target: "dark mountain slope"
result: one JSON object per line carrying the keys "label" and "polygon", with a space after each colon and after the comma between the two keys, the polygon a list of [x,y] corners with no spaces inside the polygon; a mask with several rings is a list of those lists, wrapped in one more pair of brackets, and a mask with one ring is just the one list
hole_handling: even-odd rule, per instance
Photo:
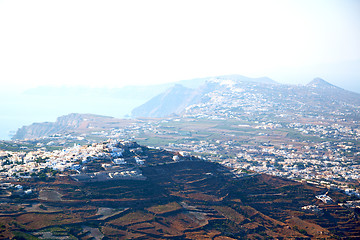
{"label": "dark mountain slope", "polygon": [[177,114],[181,112],[188,106],[198,102],[200,96],[196,90],[184,87],[184,86],[178,84],[173,87],[167,90],[163,93],[158,95],[139,107],[135,108],[131,113],[136,116],[157,117],[162,117],[167,116],[173,114]]}

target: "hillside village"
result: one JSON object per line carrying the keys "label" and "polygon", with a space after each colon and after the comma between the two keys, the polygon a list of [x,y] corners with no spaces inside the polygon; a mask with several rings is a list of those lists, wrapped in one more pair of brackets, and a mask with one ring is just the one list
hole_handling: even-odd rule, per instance
{"label": "hillside village", "polygon": [[[41,150],[25,152],[0,151],[0,181],[4,183],[21,179],[34,178],[45,178],[57,175],[68,175],[77,181],[86,181],[90,182],[117,179],[126,179],[139,180],[144,179],[138,166],[146,166],[152,164],[151,160],[148,161],[149,154],[144,153],[143,148],[133,142],[127,141],[110,140],[100,143],[95,143],[83,146],[77,145],[60,150],[48,151]],[[175,154],[172,159],[167,160],[171,162],[176,161],[184,157]]]}

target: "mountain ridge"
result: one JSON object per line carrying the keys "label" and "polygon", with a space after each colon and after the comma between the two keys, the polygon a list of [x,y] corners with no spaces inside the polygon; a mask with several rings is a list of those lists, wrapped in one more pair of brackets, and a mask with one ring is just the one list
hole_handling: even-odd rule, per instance
{"label": "mountain ridge", "polygon": [[[224,87],[237,83],[256,83],[270,85],[277,85],[277,82],[267,77],[251,78],[236,74],[231,75],[223,75],[214,77],[202,78],[203,84],[195,89],[185,88],[187,87],[182,88],[183,92],[179,91],[181,84],[177,84],[177,88],[168,88],[167,90],[151,99],[138,107],[134,108],[131,114],[134,117],[164,117],[169,116],[175,114],[175,115],[179,114],[192,104],[199,103],[203,95],[207,94],[214,90],[215,85],[220,85]],[[174,103],[172,107],[170,103]]]}
{"label": "mountain ridge", "polygon": [[[191,115],[190,109],[196,109],[197,112],[201,113],[201,109],[208,105],[207,109],[225,109],[219,102],[226,101],[229,108],[243,108],[250,103],[245,101],[245,99],[252,101],[256,98],[258,99],[252,103],[253,110],[262,108],[263,105],[269,105],[279,106],[285,111],[291,111],[292,114],[297,114],[296,108],[308,109],[310,111],[314,111],[314,107],[317,108],[330,109],[334,104],[339,106],[356,104],[360,105],[360,94],[348,91],[331,84],[320,78],[316,78],[304,86],[281,84],[266,78],[255,79],[248,78],[238,75],[230,75],[226,76],[221,76],[214,78],[210,78],[201,86],[192,92],[197,96],[191,101],[186,101],[185,96],[178,95],[177,98],[178,105],[182,106],[182,112],[178,108],[174,109],[159,97],[155,98],[136,108],[132,112],[132,117],[165,117],[174,114],[181,114]],[[209,105],[210,101],[214,105],[218,107],[213,107]],[[171,93],[175,95],[169,88],[167,94]],[[166,106],[166,111],[162,109],[162,106]],[[154,111],[156,107],[156,114],[152,114]],[[272,110],[268,106],[265,109]],[[232,104],[230,99],[233,100]]]}

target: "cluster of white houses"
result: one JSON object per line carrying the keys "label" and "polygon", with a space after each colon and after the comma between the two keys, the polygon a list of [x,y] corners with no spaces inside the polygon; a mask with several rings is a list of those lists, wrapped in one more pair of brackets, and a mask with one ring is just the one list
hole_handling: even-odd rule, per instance
{"label": "cluster of white houses", "polygon": [[[116,140],[110,140],[103,143],[96,143],[85,146],[75,145],[72,147],[61,150],[57,150],[49,152],[40,150],[28,152],[20,152],[0,151],[0,180],[12,178],[20,178],[18,177],[28,178],[42,171],[47,168],[61,172],[67,169],[78,170],[82,167],[82,165],[94,159],[104,158],[108,158],[112,160],[114,164],[124,164],[126,163],[122,156],[124,149],[117,147],[119,142]],[[137,158],[136,161],[139,164],[144,164],[144,160]]]}

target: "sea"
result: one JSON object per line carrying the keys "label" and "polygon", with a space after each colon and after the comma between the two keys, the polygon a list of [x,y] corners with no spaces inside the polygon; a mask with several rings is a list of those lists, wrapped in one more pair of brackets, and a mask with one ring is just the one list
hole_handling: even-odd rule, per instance
{"label": "sea", "polygon": [[38,122],[55,122],[57,117],[73,113],[86,113],[123,118],[128,117],[132,109],[144,103],[143,100],[129,99],[114,97],[106,97],[78,96],[74,95],[70,96],[54,96],[32,95],[19,92],[10,92],[0,91],[0,140],[10,140],[17,130],[23,126]]}

